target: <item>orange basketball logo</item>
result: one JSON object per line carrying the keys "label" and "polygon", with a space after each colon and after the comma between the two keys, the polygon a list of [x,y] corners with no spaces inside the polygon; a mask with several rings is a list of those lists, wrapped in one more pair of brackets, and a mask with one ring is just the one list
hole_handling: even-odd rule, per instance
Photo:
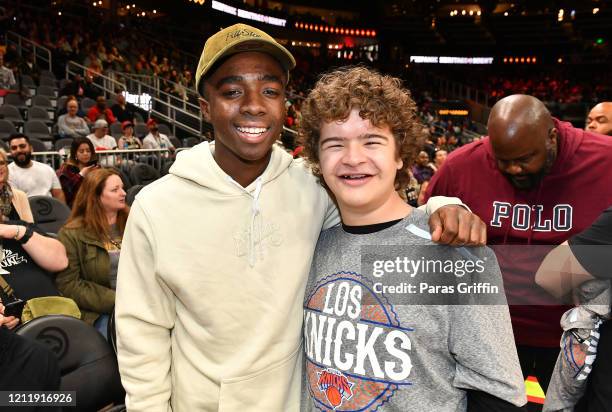
{"label": "orange basketball logo", "polygon": [[318,384],[319,390],[325,393],[326,397],[333,409],[335,409],[342,404],[344,399],[349,399],[353,396],[352,389],[353,383],[349,381],[346,376],[336,369],[328,368],[318,373],[319,377],[317,384]]}

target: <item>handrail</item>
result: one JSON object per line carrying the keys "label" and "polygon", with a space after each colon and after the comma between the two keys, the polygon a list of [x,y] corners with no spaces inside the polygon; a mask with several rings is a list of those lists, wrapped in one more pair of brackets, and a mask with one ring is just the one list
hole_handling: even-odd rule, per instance
{"label": "handrail", "polygon": [[[113,95],[117,89],[127,89],[125,84],[113,78],[100,73],[95,73],[94,78],[93,85],[97,87],[110,95]],[[72,76],[78,74],[84,77],[90,70],[85,66],[74,61],[69,61],[66,65],[66,79],[68,79]]]}
{"label": "handrail", "polygon": [[39,59],[47,63],[48,69],[50,71],[52,71],[52,55],[50,49],[47,48],[17,33],[9,30],[6,34],[7,43],[16,45],[18,54],[22,56],[22,49],[31,50],[34,54],[35,62],[37,65]]}

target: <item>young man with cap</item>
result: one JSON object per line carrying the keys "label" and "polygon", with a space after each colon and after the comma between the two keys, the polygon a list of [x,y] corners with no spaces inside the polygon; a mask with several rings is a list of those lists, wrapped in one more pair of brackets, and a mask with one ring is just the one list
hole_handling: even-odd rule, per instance
{"label": "young man with cap", "polygon": [[[93,132],[86,137],[92,142],[96,152],[100,152],[118,149],[117,148],[117,142],[114,137],[107,134],[108,128],[108,124],[106,120],[102,119],[97,119],[92,127]],[[113,166],[118,162],[114,155],[112,156],[99,156],[101,165],[106,166]]]}
{"label": "young man with cap", "polygon": [[[296,411],[299,407],[301,371],[301,347],[302,301],[306,279],[319,232],[340,222],[334,204],[302,162],[274,145],[281,134],[285,116],[285,91],[289,70],[296,66],[293,56],[265,32],[239,23],[219,32],[207,40],[197,70],[196,80],[203,117],[214,125],[216,140],[180,153],[169,174],[144,188],[134,201],[125,233],[119,269],[116,308],[119,365],[129,411]],[[483,242],[482,222],[460,207],[445,207],[433,216],[434,238],[456,243]]]}

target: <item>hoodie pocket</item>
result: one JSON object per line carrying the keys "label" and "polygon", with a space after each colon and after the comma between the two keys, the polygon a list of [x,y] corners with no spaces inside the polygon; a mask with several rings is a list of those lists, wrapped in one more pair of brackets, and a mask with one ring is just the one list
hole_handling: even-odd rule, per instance
{"label": "hoodie pocket", "polygon": [[285,412],[299,412],[302,371],[302,346],[300,345],[291,355],[261,371],[245,376],[221,380],[218,412],[244,412],[248,411]]}

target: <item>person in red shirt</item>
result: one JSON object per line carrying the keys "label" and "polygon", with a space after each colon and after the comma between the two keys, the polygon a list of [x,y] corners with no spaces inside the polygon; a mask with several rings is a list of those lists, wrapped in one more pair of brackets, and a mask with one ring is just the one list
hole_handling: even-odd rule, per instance
{"label": "person in red shirt", "polygon": [[431,180],[425,197],[443,195],[460,197],[487,225],[488,242],[496,252],[502,272],[511,313],[519,357],[525,375],[535,375],[546,390],[559,350],[559,340],[562,332],[559,324],[561,316],[568,307],[562,306],[534,282],[535,273],[550,247],[537,245],[557,245],[588,227],[612,202],[612,138],[574,128],[570,124],[553,118],[542,102],[532,96],[512,95],[500,100],[492,109],[488,123],[489,137],[464,146],[451,153],[444,164]]}
{"label": "person in red shirt", "polygon": [[107,121],[108,125],[114,123],[116,119],[111,109],[106,106],[106,98],[103,96],[98,96],[96,100],[96,105],[92,106],[90,110],[88,111],[87,116],[92,123],[101,118]]}

